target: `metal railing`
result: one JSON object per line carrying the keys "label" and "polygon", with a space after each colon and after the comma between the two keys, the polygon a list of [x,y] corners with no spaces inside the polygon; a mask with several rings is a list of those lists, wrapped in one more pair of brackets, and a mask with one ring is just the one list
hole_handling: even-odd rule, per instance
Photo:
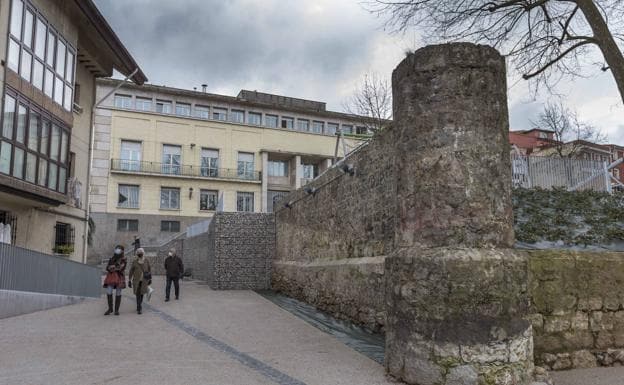
{"label": "metal railing", "polygon": [[101,272],[98,268],[58,257],[6,244],[0,244],[0,289],[43,293],[87,297],[99,297],[101,292]]}
{"label": "metal railing", "polygon": [[210,178],[225,179],[232,179],[248,181],[261,181],[261,175],[260,171],[251,171],[235,169],[215,168],[193,165],[176,165],[157,162],[124,160],[122,159],[111,159],[111,170],[132,173],[142,173],[163,175],[170,176],[184,176]]}
{"label": "metal railing", "polygon": [[511,158],[512,168],[512,183],[514,187],[533,188],[537,187],[547,189],[555,187],[565,188],[571,191],[576,190],[589,190],[610,192],[609,167],[605,162],[584,159],[537,156],[528,156],[513,154]]}

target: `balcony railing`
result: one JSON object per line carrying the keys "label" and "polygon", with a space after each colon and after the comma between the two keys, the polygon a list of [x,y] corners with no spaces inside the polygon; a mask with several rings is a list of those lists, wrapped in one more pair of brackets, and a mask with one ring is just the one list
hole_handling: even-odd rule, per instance
{"label": "balcony railing", "polygon": [[261,181],[261,175],[259,171],[251,171],[235,169],[215,168],[192,165],[181,165],[167,164],[158,162],[140,161],[125,160],[119,159],[111,159],[111,170],[132,173],[143,173],[173,176],[179,176],[224,179],[232,179],[248,181]]}

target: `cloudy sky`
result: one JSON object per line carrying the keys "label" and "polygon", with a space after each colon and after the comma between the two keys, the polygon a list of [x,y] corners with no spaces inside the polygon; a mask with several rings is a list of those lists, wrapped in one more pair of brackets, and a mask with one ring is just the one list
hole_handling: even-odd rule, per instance
{"label": "cloudy sky", "polygon": [[[344,102],[362,80],[365,73],[375,72],[387,78],[407,52],[423,45],[417,31],[401,35],[388,34],[382,27],[383,21],[365,11],[356,0],[134,0],[130,1],[96,0],[98,6],[153,84],[192,89],[206,83],[210,92],[235,95],[243,88],[327,102],[329,109],[341,111]],[[556,90],[564,96],[566,105],[577,110],[581,118],[602,130],[612,142],[624,145],[624,109],[610,72],[588,71],[596,76],[564,82]],[[513,130],[531,128],[530,120],[535,119],[548,95],[534,95],[516,73],[509,73],[510,126]]]}

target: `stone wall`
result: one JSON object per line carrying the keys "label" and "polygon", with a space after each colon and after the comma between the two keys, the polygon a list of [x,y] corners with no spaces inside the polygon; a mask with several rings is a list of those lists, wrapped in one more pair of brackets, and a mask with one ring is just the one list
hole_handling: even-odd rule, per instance
{"label": "stone wall", "polygon": [[556,370],[584,367],[620,365],[624,364],[624,253],[598,252],[582,252],[562,250],[530,251],[529,268],[529,288],[531,300],[531,321],[533,325],[536,364]]}
{"label": "stone wall", "polygon": [[273,263],[272,288],[313,305],[339,318],[352,320],[372,330],[382,330],[385,318],[383,295],[383,258],[394,249],[396,193],[396,175],[394,167],[394,130],[389,128],[377,134],[369,143],[347,159],[346,164],[353,167],[354,174],[345,173],[338,167],[332,168],[305,187],[317,189],[313,195],[301,188],[287,196],[281,203],[291,202],[289,209],[281,205],[276,211],[276,257]]}
{"label": "stone wall", "polygon": [[275,253],[275,222],[273,214],[247,213],[218,213],[212,218],[208,231],[195,237],[187,238],[184,242],[183,251],[185,267],[193,269],[193,278],[206,280],[212,289],[223,290],[253,290],[266,289],[270,288],[271,262]]}
{"label": "stone wall", "polygon": [[[119,214],[109,213],[98,213],[94,212],[91,216],[96,226],[92,244],[88,250],[88,264],[99,264],[103,258],[110,258],[115,245],[120,244],[124,245],[127,251],[131,251],[133,236],[137,235],[140,239],[142,246],[147,247],[152,246],[151,249],[161,246],[176,236],[177,233],[171,232],[160,232],[161,221],[179,221],[181,231],[185,231],[186,227],[198,222],[207,219],[204,217],[187,217],[176,215],[148,215],[136,213]],[[120,231],[117,230],[117,223],[118,219],[134,219],[138,220],[138,232]]]}

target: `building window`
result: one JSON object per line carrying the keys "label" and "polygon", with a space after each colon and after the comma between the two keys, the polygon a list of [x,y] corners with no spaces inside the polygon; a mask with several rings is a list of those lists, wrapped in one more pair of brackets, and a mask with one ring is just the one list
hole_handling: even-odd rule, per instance
{"label": "building window", "polygon": [[261,125],[262,117],[262,113],[250,112],[248,114],[248,124],[253,125]]}
{"label": "building window", "polygon": [[618,168],[614,168],[613,170],[613,174],[615,178],[619,180],[620,178],[620,170]]}
{"label": "building window", "polygon": [[214,190],[203,190],[203,188],[200,192],[200,210],[211,211],[216,211],[218,203],[218,191]]}
{"label": "building window", "polygon": [[163,145],[162,170],[163,174],[172,174],[179,175],[181,172],[181,146],[173,145]]}
{"label": "building window", "polygon": [[125,95],[115,94],[114,99],[114,104],[116,108],[132,109],[132,97],[128,95]]}
{"label": "building window", "polygon": [[265,126],[271,128],[277,128],[278,126],[278,116],[274,115],[267,115],[269,114],[265,115]]}
{"label": "building window", "polygon": [[[74,79],[75,49],[47,23],[40,13],[35,9],[31,3],[20,0],[13,0],[11,8],[7,64],[8,68],[19,74],[24,80],[31,83],[50,97],[67,111],[71,111],[73,98]],[[54,71],[59,75],[54,77]],[[46,76],[44,85],[44,72]]]}
{"label": "building window", "polygon": [[136,100],[136,108],[137,110],[146,111],[152,111],[152,99],[148,98],[137,97]]}
{"label": "building window", "polygon": [[288,176],[288,162],[286,161],[280,161],[270,160],[268,163],[268,176],[280,177],[284,177]]}
{"label": "building window", "polygon": [[210,177],[218,177],[218,169],[219,151],[212,149],[201,149],[201,176]]}
{"label": "building window", "polygon": [[281,122],[281,128],[292,129],[294,129],[294,118],[288,117],[282,117]]}
{"label": "building window", "polygon": [[216,120],[222,121],[226,121],[227,117],[227,109],[221,108],[213,108],[213,119]]}
{"label": "building window", "polygon": [[180,222],[178,221],[161,221],[161,232],[179,232],[180,230]]}
{"label": "building window", "polygon": [[166,114],[170,114],[172,111],[172,104],[170,101],[158,100],[156,102],[156,112]]}
{"label": "building window", "polygon": [[313,132],[316,133],[323,133],[324,129],[324,122],[318,121],[313,121]]}
{"label": "building window", "polygon": [[290,193],[286,191],[273,191],[269,190],[268,193],[268,212],[274,212],[277,207],[278,203],[286,196]]}
{"label": "building window", "polygon": [[0,172],[6,174],[10,174],[10,166],[12,151],[12,146],[9,142],[2,141],[0,144]]}
{"label": "building window", "polygon": [[318,166],[314,164],[302,164],[302,170],[303,178],[306,179],[314,179],[317,175],[318,177]]}
{"label": "building window", "polygon": [[254,192],[237,192],[237,211],[242,212],[254,212]]}
{"label": "building window", "polygon": [[338,130],[338,124],[336,123],[328,123],[327,125],[327,129],[325,133],[329,135],[335,135]]}
{"label": "building window", "polygon": [[138,230],[138,220],[134,219],[118,219],[117,222],[117,231],[124,231],[137,232]]}
{"label": "building window", "polygon": [[254,179],[254,153],[249,153],[239,152],[238,155],[237,170],[237,174],[239,178],[244,179]]}
{"label": "building window", "polygon": [[74,251],[74,239],[75,235],[73,226],[67,223],[56,222],[55,227],[55,239],[53,248],[53,252],[56,254],[71,255]]}
{"label": "building window", "polygon": [[163,209],[172,209],[170,210],[176,209],[176,210],[180,208],[180,188],[169,188],[161,187],[160,204],[160,208]]}
{"label": "building window", "polygon": [[27,100],[7,89],[4,98],[4,107],[1,133],[0,138],[0,172],[7,174],[30,183],[45,187],[66,194],[66,187],[70,130],[52,121],[46,110],[40,110]]}
{"label": "building window", "polygon": [[356,134],[361,135],[367,134],[368,133],[368,129],[366,127],[362,126],[357,126],[356,130]]}
{"label": "building window", "polygon": [[345,125],[343,124],[342,126],[341,133],[346,134],[352,134],[353,132],[353,126],[351,125]]}
{"label": "building window", "polygon": [[297,129],[301,131],[309,131],[310,126],[308,125],[310,124],[309,120],[305,119],[297,119]]}
{"label": "building window", "polygon": [[139,185],[128,185],[120,184],[118,187],[118,207],[125,208],[139,208]]}
{"label": "building window", "polygon": [[121,140],[121,159],[120,166],[121,170],[128,171],[138,171],[142,168],[140,167],[141,159],[141,142],[129,141]]}
{"label": "building window", "polygon": [[190,116],[191,109],[191,105],[190,104],[180,103],[176,102],[176,115],[185,116]]}
{"label": "building window", "polygon": [[243,110],[236,110],[232,109],[230,115],[230,121],[236,123],[244,123],[244,116],[245,114]]}
{"label": "building window", "polygon": [[200,106],[196,105],[194,109],[195,117],[197,117],[203,119],[209,119],[210,114],[209,111],[209,107],[205,106]]}

